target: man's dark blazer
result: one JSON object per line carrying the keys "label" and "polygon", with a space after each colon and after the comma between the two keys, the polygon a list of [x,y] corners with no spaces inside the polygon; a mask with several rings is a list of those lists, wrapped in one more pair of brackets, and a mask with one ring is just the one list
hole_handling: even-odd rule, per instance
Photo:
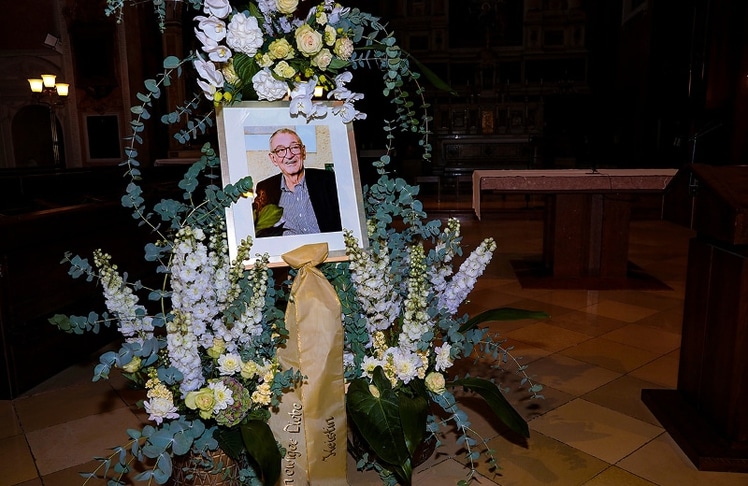
{"label": "man's dark blazer", "polygon": [[[334,172],[320,169],[305,168],[305,179],[311,202],[321,232],[333,232],[342,230],[341,218],[337,195],[337,189]],[[284,174],[278,174],[257,183],[253,205],[254,211],[258,212],[267,204],[279,204],[281,193],[281,178]],[[264,231],[256,236],[276,236],[283,233]]]}

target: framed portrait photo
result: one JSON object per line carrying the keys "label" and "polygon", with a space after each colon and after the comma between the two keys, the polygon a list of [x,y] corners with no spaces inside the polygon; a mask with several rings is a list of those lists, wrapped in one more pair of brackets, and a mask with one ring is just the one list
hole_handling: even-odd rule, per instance
{"label": "framed portrait photo", "polygon": [[219,108],[217,115],[222,181],[224,185],[233,184],[247,176],[252,177],[253,191],[226,210],[230,258],[236,259],[240,242],[249,236],[253,241],[250,260],[244,263],[252,265],[259,255],[268,254],[271,266],[284,266],[283,254],[307,244],[328,243],[328,261],[346,260],[343,230],[349,230],[364,247],[367,243],[362,193],[352,125],[345,123],[329,109],[325,117],[307,120],[304,116],[291,116],[288,102],[241,102]]}

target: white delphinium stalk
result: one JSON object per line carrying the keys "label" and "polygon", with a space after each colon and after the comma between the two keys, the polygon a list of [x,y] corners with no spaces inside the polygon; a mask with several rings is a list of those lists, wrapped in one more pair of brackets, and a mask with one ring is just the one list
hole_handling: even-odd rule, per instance
{"label": "white delphinium stalk", "polygon": [[190,392],[198,389],[206,382],[203,375],[198,343],[192,329],[190,316],[179,311],[174,311],[172,320],[167,323],[167,347],[170,363],[183,374],[183,379],[179,386],[183,396]]}
{"label": "white delphinium stalk", "polygon": [[440,307],[446,308],[451,314],[455,314],[460,306],[474,286],[478,278],[484,271],[491,259],[496,248],[496,244],[493,238],[487,238],[474,250],[462,264],[458,272],[448,284],[445,290],[439,297],[439,303]]}
{"label": "white delphinium stalk", "polygon": [[360,248],[357,241],[350,232],[346,232],[344,236],[346,247],[346,252],[350,259],[351,280],[356,290],[357,297],[367,322],[368,333],[372,335],[377,331],[387,329],[395,322],[399,314],[399,299],[392,283],[389,270],[389,253],[386,245],[382,244],[380,254],[374,255]]}
{"label": "white delphinium stalk", "polygon": [[105,304],[109,312],[117,318],[119,331],[125,337],[127,342],[136,342],[140,343],[153,336],[153,328],[152,318],[146,315],[146,310],[144,306],[137,304],[138,300],[130,287],[125,284],[124,280],[117,271],[116,265],[111,265],[111,256],[97,249],[94,253],[94,262],[99,271],[105,299]]}
{"label": "white delphinium stalk", "polygon": [[[460,236],[460,222],[455,218],[450,218],[447,223],[446,227],[440,235],[434,250],[437,255],[437,257],[431,269],[430,276],[430,280],[434,294],[441,294],[447,286],[447,278],[451,276],[453,272],[453,268],[450,264],[454,258],[455,252],[452,242]],[[438,257],[440,252],[443,252],[443,256]]]}
{"label": "white delphinium stalk", "polygon": [[213,320],[220,312],[218,304],[215,273],[221,257],[210,250],[203,242],[206,236],[203,230],[199,228],[193,229],[187,226],[179,230],[175,239],[171,270],[172,302],[173,309],[191,316],[192,331],[200,344],[207,348],[213,344],[213,337],[209,330]]}
{"label": "white delphinium stalk", "polygon": [[429,318],[427,310],[429,286],[426,273],[425,256],[423,246],[419,244],[410,247],[410,272],[407,282],[407,295],[403,304],[402,328],[398,344],[403,350],[415,351],[417,344],[420,340],[422,335],[430,329]]}
{"label": "white delphinium stalk", "polygon": [[[244,310],[239,318],[235,320],[229,325],[221,318],[216,319],[213,324],[214,334],[225,342],[227,350],[231,352],[236,352],[241,344],[245,344],[262,333],[263,310],[265,303],[265,298],[268,288],[268,255],[262,255],[255,263],[249,273],[248,280],[251,284],[252,288],[251,294]],[[230,270],[230,281],[234,283],[230,296],[232,300],[238,297],[240,287],[238,283],[239,279],[243,278],[243,267],[244,255],[249,253],[249,245],[244,252],[240,247],[238,258]]]}
{"label": "white delphinium stalk", "polygon": [[203,242],[206,237],[204,231],[199,228],[182,227],[175,238],[171,269],[172,304],[174,319],[167,326],[167,347],[172,365],[183,373],[184,379],[180,387],[185,394],[198,388],[204,383],[199,356],[200,347],[208,348],[213,345],[213,335],[210,331],[210,325],[220,311],[217,300],[216,268],[221,265],[222,258],[220,253],[212,252]]}

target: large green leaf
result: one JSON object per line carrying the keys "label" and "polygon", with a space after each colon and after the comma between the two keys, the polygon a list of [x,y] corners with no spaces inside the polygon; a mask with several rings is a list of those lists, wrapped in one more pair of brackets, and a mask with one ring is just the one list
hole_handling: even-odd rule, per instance
{"label": "large green leaf", "polygon": [[348,388],[346,405],[348,413],[362,437],[375,455],[382,461],[388,464],[399,466],[408,460],[409,456],[404,437],[400,419],[398,398],[379,366],[374,373],[374,379],[371,385],[375,390],[376,396],[372,393],[368,379],[364,378],[353,380]]}
{"label": "large green leaf", "polygon": [[408,56],[408,59],[416,65],[417,69],[435,88],[449,93],[453,95],[459,94],[445,81],[429,68],[413,56]]}
{"label": "large green leaf", "polygon": [[282,457],[277,445],[277,442],[269,426],[265,421],[255,420],[240,425],[241,432],[244,445],[250,457],[256,462],[263,484],[270,486],[275,485],[280,476]]}
{"label": "large green leaf", "polygon": [[458,386],[462,386],[481,395],[499,419],[513,431],[525,437],[529,437],[529,428],[527,423],[511,405],[506,399],[496,384],[486,379],[472,377],[455,380],[449,385]]}
{"label": "large green leaf", "polygon": [[410,397],[400,393],[399,400],[399,411],[401,424],[406,445],[409,454],[411,457],[423,440],[425,434],[428,414],[428,403],[422,396]]}
{"label": "large green leaf", "polygon": [[491,321],[506,321],[524,319],[544,319],[550,316],[542,311],[535,311],[520,309],[506,307],[502,308],[492,309],[484,312],[473,317],[460,327],[459,332],[462,333],[474,328],[481,323]]}

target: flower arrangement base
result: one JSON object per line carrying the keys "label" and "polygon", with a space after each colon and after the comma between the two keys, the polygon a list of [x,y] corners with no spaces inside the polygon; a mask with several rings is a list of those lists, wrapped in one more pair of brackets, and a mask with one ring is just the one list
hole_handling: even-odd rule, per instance
{"label": "flower arrangement base", "polygon": [[239,464],[222,450],[218,449],[207,453],[211,460],[199,454],[191,452],[183,456],[173,458],[173,471],[170,486],[240,486],[239,475]]}

